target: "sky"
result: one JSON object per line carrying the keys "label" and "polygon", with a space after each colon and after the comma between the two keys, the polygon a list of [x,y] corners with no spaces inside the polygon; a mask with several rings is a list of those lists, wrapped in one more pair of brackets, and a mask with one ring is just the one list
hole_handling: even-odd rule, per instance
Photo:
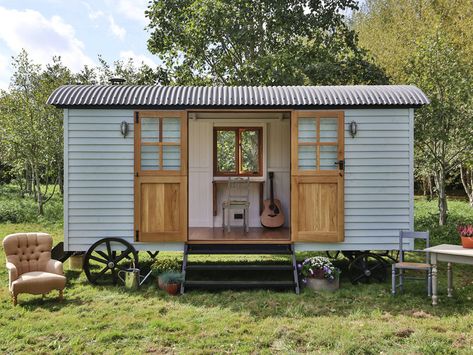
{"label": "sky", "polygon": [[11,57],[17,55],[24,47],[35,63],[44,64],[51,62],[53,55],[60,55],[64,63],[74,71],[80,71],[85,64],[90,65],[97,64],[99,54],[110,63],[115,60],[133,58],[138,64],[142,62],[152,66],[158,62],[157,58],[148,52],[146,44],[149,35],[145,28],[147,23],[144,13],[149,0],[0,0],[0,89],[7,89],[12,74]]}

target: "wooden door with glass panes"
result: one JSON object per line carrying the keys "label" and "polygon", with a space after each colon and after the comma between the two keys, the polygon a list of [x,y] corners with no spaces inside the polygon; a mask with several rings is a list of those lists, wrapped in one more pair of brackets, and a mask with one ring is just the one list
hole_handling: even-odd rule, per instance
{"label": "wooden door with glass panes", "polygon": [[141,111],[135,113],[135,143],[134,148],[135,152],[134,203],[134,217],[135,241],[144,242],[174,242],[187,240],[187,114],[183,111]]}
{"label": "wooden door with glass panes", "polygon": [[344,112],[328,111],[294,111],[291,120],[291,233],[293,241],[302,242],[339,242],[344,241]]}

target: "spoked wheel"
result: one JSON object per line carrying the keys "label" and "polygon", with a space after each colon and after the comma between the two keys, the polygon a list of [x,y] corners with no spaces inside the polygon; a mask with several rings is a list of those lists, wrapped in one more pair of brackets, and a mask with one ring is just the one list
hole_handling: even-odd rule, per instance
{"label": "spoked wheel", "polygon": [[326,256],[330,259],[337,259],[340,254],[340,251],[326,251]]}
{"label": "spoked wheel", "polygon": [[93,284],[116,284],[118,279],[117,274],[119,270],[124,270],[130,267],[130,264],[134,263],[135,267],[138,267],[138,253],[132,245],[126,241],[120,238],[104,238],[93,244],[86,253],[84,257],[84,263],[83,268],[89,282]]}
{"label": "spoked wheel", "polygon": [[376,282],[383,283],[386,279],[386,268],[387,264],[381,256],[371,253],[362,253],[357,256],[350,262],[349,267],[349,272],[351,281],[353,284],[362,283],[367,283]]}

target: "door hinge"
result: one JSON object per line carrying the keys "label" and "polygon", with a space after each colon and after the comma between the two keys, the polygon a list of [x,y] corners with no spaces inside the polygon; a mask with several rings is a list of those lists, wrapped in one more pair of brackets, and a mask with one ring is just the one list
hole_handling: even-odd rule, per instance
{"label": "door hinge", "polygon": [[135,241],[139,241],[139,232],[137,229],[135,232]]}
{"label": "door hinge", "polygon": [[139,121],[139,112],[135,112],[135,123],[137,123],[138,125]]}
{"label": "door hinge", "polygon": [[136,177],[139,177],[139,173],[137,171],[135,174]]}

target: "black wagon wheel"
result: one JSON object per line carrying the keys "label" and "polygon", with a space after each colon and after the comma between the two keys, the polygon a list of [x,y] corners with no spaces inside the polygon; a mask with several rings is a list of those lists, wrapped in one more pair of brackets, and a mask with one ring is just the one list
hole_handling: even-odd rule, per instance
{"label": "black wagon wheel", "polygon": [[138,267],[138,253],[130,243],[120,238],[111,237],[99,240],[89,248],[84,257],[83,269],[89,282],[93,284],[117,284],[117,274],[119,270],[123,270],[128,268],[134,263],[135,267]]}
{"label": "black wagon wheel", "polygon": [[350,262],[349,267],[349,271],[350,279],[353,284],[362,283],[367,283],[376,282],[383,283],[386,279],[386,272],[387,264],[384,259],[380,256],[373,253],[365,252],[358,255]]}
{"label": "black wagon wheel", "polygon": [[326,256],[330,259],[338,259],[339,254],[340,256],[340,252],[339,250],[337,251],[326,251]]}

